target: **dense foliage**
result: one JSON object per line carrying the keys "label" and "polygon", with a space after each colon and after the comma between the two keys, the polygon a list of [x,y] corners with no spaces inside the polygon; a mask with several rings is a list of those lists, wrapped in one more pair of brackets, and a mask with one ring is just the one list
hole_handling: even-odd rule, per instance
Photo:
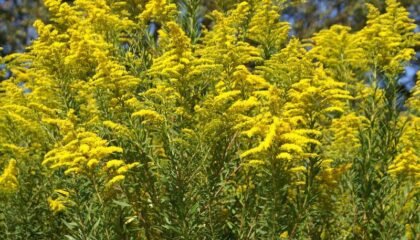
{"label": "dense foliage", "polygon": [[[310,37],[315,32],[326,27],[335,24],[342,24],[350,26],[354,29],[362,29],[366,21],[366,14],[368,9],[365,3],[369,3],[374,5],[381,11],[385,9],[386,5],[384,0],[339,0],[335,1],[321,0],[307,0],[303,4],[293,5],[284,10],[284,18],[291,18],[293,22],[293,28],[296,34],[301,37]],[[401,0],[400,3],[410,12],[410,16],[414,18],[416,24],[420,24],[420,4],[415,0]],[[307,21],[306,19],[311,19],[311,21]]]}
{"label": "dense foliage", "polygon": [[45,0],[52,23],[35,22],[39,37],[25,53],[9,55],[0,59],[13,73],[13,77],[0,83],[0,239],[360,239],[418,239],[420,232],[419,198],[420,178],[420,80],[408,99],[401,98],[399,80],[420,42],[420,35],[414,32],[416,25],[396,0],[387,0],[385,13],[370,4],[366,26],[354,33],[349,27],[337,25],[321,31],[305,42],[289,37],[290,24],[280,21],[279,11],[287,1],[249,0],[227,6],[226,11],[218,10],[207,13],[208,26],[200,26],[203,8],[199,0],[170,1],[166,0],[75,0],[72,4],[56,0]]}

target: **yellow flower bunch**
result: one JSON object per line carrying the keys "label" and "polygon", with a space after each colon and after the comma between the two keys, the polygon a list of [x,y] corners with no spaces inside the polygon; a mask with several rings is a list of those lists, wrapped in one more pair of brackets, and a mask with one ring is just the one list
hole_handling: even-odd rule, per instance
{"label": "yellow flower bunch", "polygon": [[174,22],[167,22],[165,26],[167,30],[163,30],[159,32],[161,37],[159,41],[165,51],[163,55],[155,59],[148,73],[153,76],[160,76],[165,77],[169,79],[173,78],[178,79],[185,74],[186,67],[187,67],[192,59],[191,47],[189,38],[188,38],[183,30]]}
{"label": "yellow flower bunch", "polygon": [[294,38],[289,41],[286,46],[276,53],[269,59],[265,61],[263,66],[257,66],[257,72],[262,75],[268,80],[280,88],[278,89],[282,91],[282,96],[285,103],[287,101],[286,92],[291,86],[293,84],[302,79],[310,78],[312,76],[314,69],[313,64],[305,49],[303,44],[299,40]]}
{"label": "yellow flower bunch", "polygon": [[274,53],[276,53],[280,49],[287,38],[290,26],[287,22],[280,22],[279,7],[275,5],[273,5],[271,0],[264,0],[255,4],[254,14],[250,20],[248,34],[250,39],[260,44],[266,58],[270,57]]}
{"label": "yellow flower bunch", "polygon": [[174,18],[176,14],[176,5],[166,0],[152,0],[147,3],[143,12],[140,14],[139,19],[146,22],[152,20],[159,22],[165,22]]}
{"label": "yellow flower bunch", "polygon": [[315,74],[312,79],[304,79],[292,85],[292,88],[289,92],[290,100],[285,107],[287,111],[286,115],[293,119],[299,118],[303,124],[312,128],[317,126],[313,124],[322,124],[327,121],[330,115],[335,113],[342,114],[346,109],[346,100],[352,99],[347,90],[345,90],[345,83],[336,81],[326,74],[323,68],[317,68]]}
{"label": "yellow flower bunch", "polygon": [[259,50],[245,41],[242,41],[242,38],[235,36],[243,36],[245,33],[241,31],[242,26],[246,24],[247,19],[250,13],[250,7],[248,2],[240,2],[233,11],[232,9],[225,17],[224,14],[217,11],[213,12],[212,14],[215,19],[215,26],[213,27],[213,31],[209,31],[203,38],[203,45],[198,47],[197,53],[207,59],[213,60],[215,63],[222,64],[227,74],[231,74],[238,65],[261,60],[261,54]]}
{"label": "yellow flower bunch", "polygon": [[363,131],[367,128],[367,124],[368,120],[362,116],[356,116],[355,113],[350,113],[332,121],[331,126],[325,133],[329,139],[331,144],[323,154],[329,158],[337,160],[341,162],[348,160],[354,157],[357,151],[361,145],[359,137],[358,138],[359,131]]}
{"label": "yellow flower bunch", "polygon": [[[56,143],[55,147],[45,154],[42,164],[48,166],[54,170],[60,169],[65,169],[64,174],[69,175],[73,174],[85,176],[92,178],[103,176],[107,178],[107,186],[112,186],[113,183],[117,183],[124,179],[123,175],[130,169],[139,165],[138,163],[127,164],[122,160],[114,160],[106,161],[113,155],[124,152],[121,147],[112,146],[108,146],[108,142],[100,137],[94,132],[87,131],[83,128],[76,128],[74,122],[76,119],[73,111],[69,111],[67,120],[57,119],[43,119],[44,122],[58,126],[63,137],[61,141]],[[109,121],[103,124],[116,128],[116,124]],[[100,170],[101,166],[103,166],[103,170]],[[118,165],[113,164],[117,161]],[[119,129],[125,129],[119,126]]]}
{"label": "yellow flower bunch", "polygon": [[138,111],[132,114],[132,117],[140,117],[144,118],[144,123],[148,122],[152,122],[159,123],[163,122],[164,120],[163,116],[162,116],[158,113],[152,110],[143,109],[143,110]]}
{"label": "yellow flower bunch", "polygon": [[418,140],[420,137],[420,118],[416,116],[412,116],[413,119],[403,119],[408,122],[405,127],[404,131],[400,139],[399,148],[399,152],[390,165],[387,172],[395,176],[399,176],[404,179],[413,178],[416,185],[420,187],[420,144]]}
{"label": "yellow flower bunch", "polygon": [[54,192],[55,198],[49,197],[48,200],[48,204],[50,208],[50,210],[54,212],[54,214],[57,214],[61,212],[64,212],[69,206],[74,205],[74,201],[73,203],[70,199],[69,200],[70,194],[68,191],[61,189],[56,189]]}
{"label": "yellow flower bunch", "polygon": [[394,0],[387,0],[386,2],[387,6],[385,14],[380,14],[379,10],[372,5],[368,5],[369,11],[367,26],[358,33],[358,37],[365,39],[362,46],[366,52],[367,59],[370,65],[382,66],[382,70],[390,74],[397,74],[404,70],[401,63],[405,63],[411,59],[415,53],[412,47],[417,44],[419,37],[419,33],[414,33],[413,30],[417,27],[409,17],[409,13],[402,7],[398,1]]}
{"label": "yellow flower bunch", "polygon": [[0,190],[3,194],[12,193],[16,192],[18,188],[19,184],[17,178],[17,172],[16,161],[15,159],[11,159],[3,170],[2,174],[0,176]]}

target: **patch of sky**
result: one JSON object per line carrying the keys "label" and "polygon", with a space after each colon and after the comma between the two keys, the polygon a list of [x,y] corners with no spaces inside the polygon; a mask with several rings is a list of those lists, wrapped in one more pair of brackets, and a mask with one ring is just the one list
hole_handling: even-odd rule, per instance
{"label": "patch of sky", "polygon": [[[404,74],[398,81],[399,84],[402,85],[409,91],[415,86],[415,81],[412,80],[415,79],[416,72],[417,73],[420,69],[418,65],[412,65],[405,68],[405,72]],[[417,55],[419,55],[418,53]]]}

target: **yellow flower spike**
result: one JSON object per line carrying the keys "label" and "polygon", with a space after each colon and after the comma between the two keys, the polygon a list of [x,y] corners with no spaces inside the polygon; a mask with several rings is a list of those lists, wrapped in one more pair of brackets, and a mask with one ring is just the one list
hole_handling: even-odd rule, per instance
{"label": "yellow flower spike", "polygon": [[116,170],[117,174],[124,174],[129,170],[128,166],[123,166],[121,167],[120,167]]}
{"label": "yellow flower spike", "polygon": [[280,239],[289,239],[289,236],[288,231],[285,231],[283,232],[279,235]]}
{"label": "yellow flower spike", "polygon": [[105,127],[106,127],[114,131],[115,133],[125,135],[129,135],[130,130],[126,127],[120,124],[110,121],[104,121],[103,123]]}
{"label": "yellow flower spike", "polygon": [[125,178],[125,176],[123,175],[116,175],[118,176],[114,176],[111,180],[108,181],[106,185],[107,187],[111,187],[111,186],[124,180]]}
{"label": "yellow flower spike", "polygon": [[91,156],[93,156],[99,159],[101,159],[114,153],[122,153],[123,151],[124,150],[120,147],[112,146],[107,147],[105,146],[101,146],[94,148],[91,152]]}
{"label": "yellow flower spike", "polygon": [[111,160],[106,163],[106,168],[109,169],[117,168],[123,165],[124,165],[124,161],[120,160]]}
{"label": "yellow flower spike", "polygon": [[52,199],[50,196],[48,199],[48,203],[50,208],[53,212],[57,214],[58,213],[64,211],[66,208],[63,201],[56,199]]}
{"label": "yellow flower spike", "polygon": [[86,154],[88,153],[90,149],[89,145],[85,144],[82,144],[79,148],[79,149],[82,154]]}
{"label": "yellow flower spike", "polygon": [[250,155],[253,154],[260,153],[258,152],[264,151],[271,147],[276,136],[276,132],[278,127],[280,126],[280,122],[278,118],[276,117],[273,118],[273,123],[271,124],[265,137],[263,141],[256,147],[246,151],[243,153],[241,155],[242,158]]}
{"label": "yellow flower spike", "polygon": [[[416,116],[412,116],[408,119],[405,118],[401,119],[401,123],[406,125],[400,139],[398,147],[399,148],[399,152],[389,166],[388,171],[392,176],[407,180],[411,178],[415,179],[419,177],[420,171],[420,156],[418,151],[420,144],[418,140],[420,136],[419,132],[420,126],[420,118]],[[416,112],[417,110],[415,107],[414,109]]]}
{"label": "yellow flower spike", "polygon": [[280,9],[275,5],[273,5],[271,0],[263,0],[255,5],[254,14],[249,24],[249,35],[250,39],[261,44],[261,48],[263,49],[264,53],[267,58],[272,54],[279,50],[281,46],[285,41],[287,39],[289,30],[290,28],[289,23],[279,21],[280,17],[279,15]]}
{"label": "yellow flower spike", "polygon": [[279,153],[276,157],[278,159],[290,161],[293,160],[293,156],[291,154],[284,152]]}
{"label": "yellow flower spike", "polygon": [[139,117],[144,118],[144,121],[147,121],[159,123],[164,121],[164,117],[155,111],[151,110],[144,109],[139,111],[138,111],[132,114],[132,117]]}
{"label": "yellow flower spike", "polygon": [[214,98],[216,104],[220,104],[224,103],[229,100],[230,100],[239,95],[240,95],[241,91],[237,90],[232,90],[234,91],[230,91],[224,92],[220,94]]}
{"label": "yellow flower spike", "polygon": [[145,23],[152,19],[159,22],[167,21],[167,20],[175,17],[177,12],[176,9],[176,5],[166,0],[152,0],[147,3],[144,11],[140,14],[139,18]]}
{"label": "yellow flower spike", "polygon": [[287,144],[283,144],[280,148],[281,151],[290,152],[288,153],[293,153],[302,154],[303,152],[302,146],[300,146],[295,144],[285,143]]}
{"label": "yellow flower spike", "polygon": [[238,100],[227,110],[234,113],[239,113],[247,111],[254,107],[258,106],[259,104],[258,100],[254,97],[250,97],[249,99],[245,100]]}
{"label": "yellow flower spike", "polygon": [[54,198],[50,197],[49,196],[47,200],[50,208],[50,210],[54,212],[54,214],[57,214],[61,212],[64,212],[67,208],[68,207],[74,204],[69,198],[70,196],[70,192],[66,190],[62,189],[57,189],[55,190],[54,191],[54,195],[58,196]]}
{"label": "yellow flower spike", "polygon": [[140,163],[135,162],[135,163],[128,164],[124,166],[118,168],[116,172],[118,173],[116,174],[124,174],[131,169],[136,167],[141,165],[140,164]]}
{"label": "yellow flower spike", "polygon": [[258,169],[262,167],[267,164],[262,160],[253,159],[251,160],[250,160],[242,164],[246,169],[251,168]]}
{"label": "yellow flower spike", "polygon": [[29,107],[35,108],[34,109],[47,115],[48,116],[55,116],[57,113],[57,109],[52,109],[42,104],[38,103],[31,103],[30,102]]}
{"label": "yellow flower spike", "polygon": [[141,164],[137,162],[135,162],[127,165],[129,169],[130,169],[141,166]]}
{"label": "yellow flower spike", "polygon": [[3,172],[0,176],[0,192],[5,193],[12,193],[16,191],[18,187],[17,172],[16,164],[16,160],[12,159],[8,162],[8,163]]}
{"label": "yellow flower spike", "polygon": [[305,172],[307,169],[305,167],[301,166],[297,167],[295,167],[290,169],[290,171],[294,173]]}
{"label": "yellow flower spike", "polygon": [[100,163],[99,160],[95,159],[90,159],[87,163],[87,167],[91,169],[98,165]]}
{"label": "yellow flower spike", "polygon": [[63,173],[66,175],[72,174],[73,173],[77,173],[81,172],[81,169],[78,167],[73,167],[68,169]]}

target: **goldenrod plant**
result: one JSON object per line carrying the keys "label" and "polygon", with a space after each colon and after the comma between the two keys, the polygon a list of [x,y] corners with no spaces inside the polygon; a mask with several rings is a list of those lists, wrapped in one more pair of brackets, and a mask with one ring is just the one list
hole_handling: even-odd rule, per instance
{"label": "goldenrod plant", "polygon": [[420,179],[420,91],[419,80],[407,99],[402,96],[400,79],[420,43],[420,36],[407,11],[395,0],[386,0],[386,11],[382,12],[370,4],[366,26],[359,31],[338,24],[318,32],[310,40],[291,37],[289,24],[280,20],[281,10],[291,1],[218,1],[220,8],[208,13],[201,0],[139,0],[77,0],[73,1],[45,0],[51,22],[34,22],[39,36],[25,52],[6,56],[0,59],[12,72],[12,77],[0,83],[0,239],[146,239],[150,240],[173,239],[418,239],[420,235],[419,195]]}

